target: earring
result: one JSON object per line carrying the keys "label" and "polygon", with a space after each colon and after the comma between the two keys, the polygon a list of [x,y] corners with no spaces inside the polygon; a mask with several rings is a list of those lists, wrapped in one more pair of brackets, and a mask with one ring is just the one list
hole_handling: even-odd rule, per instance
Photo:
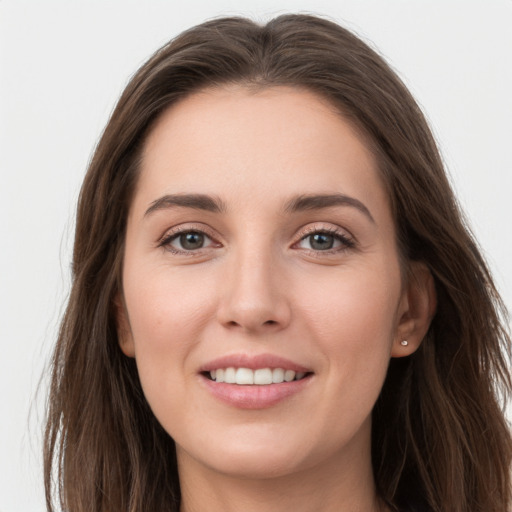
{"label": "earring", "polygon": [[403,340],[402,342],[401,340],[401,345],[405,347],[406,346],[408,346],[408,342],[407,340]]}

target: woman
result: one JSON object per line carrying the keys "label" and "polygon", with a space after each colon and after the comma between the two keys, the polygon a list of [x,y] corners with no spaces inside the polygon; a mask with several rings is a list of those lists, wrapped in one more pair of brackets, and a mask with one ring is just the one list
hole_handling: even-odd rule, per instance
{"label": "woman", "polygon": [[62,508],[70,511],[265,510],[501,512],[510,508],[511,439],[498,397],[509,391],[509,338],[501,318],[505,311],[483,260],[461,217],[431,134],[418,106],[398,78],[375,52],[349,32],[328,21],[309,16],[282,16],[261,27],[246,19],[218,19],[193,28],[162,48],[138,71],[125,90],[100,141],[83,184],[78,210],[73,266],[73,286],[55,354],[46,437],[46,483],[48,510],[53,510],[52,474],[55,470]]}

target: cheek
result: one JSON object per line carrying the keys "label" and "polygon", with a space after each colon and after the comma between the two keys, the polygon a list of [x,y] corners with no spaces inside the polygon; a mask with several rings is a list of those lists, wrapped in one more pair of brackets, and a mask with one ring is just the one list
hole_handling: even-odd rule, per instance
{"label": "cheek", "polygon": [[399,268],[388,264],[383,271],[380,265],[374,267],[368,266],[363,269],[345,267],[329,279],[324,280],[323,287],[311,286],[304,282],[303,291],[296,291],[297,296],[302,296],[301,314],[312,331],[317,345],[332,365],[340,366],[350,373],[357,370],[364,372],[374,367],[387,368],[397,324],[397,314],[401,291]]}
{"label": "cheek", "polygon": [[[192,281],[177,270],[164,267],[149,267],[147,271],[138,266],[137,272],[126,263],[124,286],[125,299],[135,348],[135,358],[142,387],[146,398],[156,417],[172,436],[177,416],[187,409],[187,405],[194,402],[191,384],[196,377],[196,368],[190,364],[190,357],[204,336],[204,329],[212,313],[212,299],[207,286],[203,288],[204,280]],[[197,282],[201,283],[201,290],[198,290]]]}
{"label": "cheek", "polygon": [[189,275],[171,268],[153,268],[146,272],[133,273],[127,268],[124,286],[124,292],[132,330],[137,345],[142,349],[150,345],[155,349],[164,350],[175,350],[183,344],[193,343],[211,315],[212,305],[212,298],[207,284],[203,278],[191,280]]}
{"label": "cheek", "polygon": [[187,397],[187,379],[196,377],[195,368],[190,365],[190,355],[200,343],[204,331],[204,327],[211,315],[211,298],[207,292],[207,288],[198,291],[196,282],[180,277],[180,273],[166,267],[150,267],[146,270],[139,266],[136,270],[127,263],[125,271],[124,292],[134,346],[134,352],[140,379],[145,395],[151,407],[161,422],[167,421],[161,415],[172,414]]}
{"label": "cheek", "polygon": [[390,269],[387,278],[377,277],[384,275],[366,268],[366,272],[345,272],[337,279],[331,280],[319,291],[304,295],[303,310],[303,329],[309,328],[316,349],[322,354],[323,363],[320,374],[324,383],[324,399],[318,406],[322,411],[318,416],[324,418],[329,431],[345,424],[346,429],[341,429],[339,435],[350,437],[369,417],[382,388],[389,364],[395,332],[397,310],[400,293],[399,274]]}

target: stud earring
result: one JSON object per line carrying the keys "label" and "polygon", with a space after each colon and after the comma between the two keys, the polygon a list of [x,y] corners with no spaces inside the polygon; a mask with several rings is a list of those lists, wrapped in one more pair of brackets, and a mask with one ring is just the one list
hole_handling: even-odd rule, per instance
{"label": "stud earring", "polygon": [[406,346],[408,346],[408,341],[406,340],[402,340],[401,343],[401,345],[405,347]]}

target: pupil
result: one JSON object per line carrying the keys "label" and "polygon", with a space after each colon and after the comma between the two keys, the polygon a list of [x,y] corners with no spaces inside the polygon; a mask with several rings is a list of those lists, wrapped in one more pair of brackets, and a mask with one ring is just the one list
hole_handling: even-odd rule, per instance
{"label": "pupil", "polygon": [[191,250],[201,248],[204,242],[204,236],[200,233],[194,232],[191,232],[180,235],[180,243],[184,249]]}
{"label": "pupil", "polygon": [[310,236],[310,240],[311,248],[319,250],[327,250],[333,248],[334,240],[333,236],[325,234],[318,233]]}

